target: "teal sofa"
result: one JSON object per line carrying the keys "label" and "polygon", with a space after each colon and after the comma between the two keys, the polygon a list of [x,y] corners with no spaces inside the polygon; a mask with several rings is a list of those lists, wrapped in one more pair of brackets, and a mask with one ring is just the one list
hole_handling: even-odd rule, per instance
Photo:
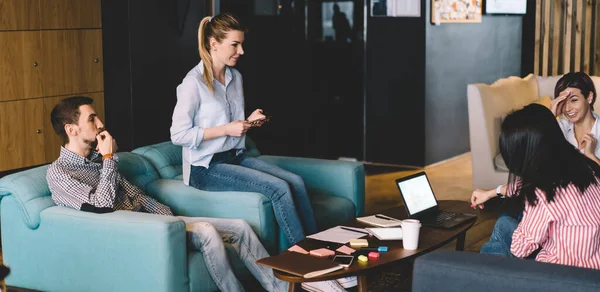
{"label": "teal sofa", "polygon": [[[45,291],[217,291],[216,287],[209,275],[200,252],[188,250],[186,244],[185,223],[176,217],[121,211],[104,214],[94,214],[57,206],[52,201],[45,177],[47,165],[5,176],[0,181],[0,208],[3,260],[11,269],[11,273],[6,279],[6,285]],[[140,148],[130,153],[119,153],[119,171],[149,195],[170,206],[177,215],[244,219],[249,223],[270,252],[275,252],[285,247],[286,243],[279,240],[279,232],[269,200],[260,194],[240,192],[205,192],[183,185],[181,178],[181,149],[168,142]],[[364,169],[357,163],[286,157],[258,156],[262,159],[274,162],[302,176],[305,180],[311,194],[320,228],[325,228],[362,214],[364,207]],[[250,279],[251,276],[230,247],[226,245],[236,273],[241,280]]]}

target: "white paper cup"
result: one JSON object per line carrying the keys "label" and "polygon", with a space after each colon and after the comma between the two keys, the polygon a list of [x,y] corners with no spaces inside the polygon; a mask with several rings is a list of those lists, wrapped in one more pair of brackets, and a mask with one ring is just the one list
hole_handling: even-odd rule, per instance
{"label": "white paper cup", "polygon": [[403,241],[403,248],[409,250],[415,250],[418,248],[419,234],[420,229],[421,225],[420,221],[415,219],[407,219],[402,221]]}

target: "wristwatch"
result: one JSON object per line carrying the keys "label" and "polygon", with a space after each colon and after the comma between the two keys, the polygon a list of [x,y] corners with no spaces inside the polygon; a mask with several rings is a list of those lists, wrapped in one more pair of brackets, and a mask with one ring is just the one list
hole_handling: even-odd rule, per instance
{"label": "wristwatch", "polygon": [[496,190],[496,194],[497,196],[502,198],[503,200],[505,197],[506,196],[501,193],[501,188],[505,185],[500,185],[498,186],[497,186]]}
{"label": "wristwatch", "polygon": [[110,154],[106,154],[102,155],[102,160],[109,159],[113,159],[113,155],[111,152]]}

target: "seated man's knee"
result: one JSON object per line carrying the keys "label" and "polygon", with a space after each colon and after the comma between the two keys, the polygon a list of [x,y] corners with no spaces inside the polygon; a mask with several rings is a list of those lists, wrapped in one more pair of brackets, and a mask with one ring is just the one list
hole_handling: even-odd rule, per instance
{"label": "seated man's knee", "polygon": [[214,241],[221,241],[220,236],[216,229],[212,224],[205,222],[198,222],[186,224],[186,231],[188,231],[188,236],[190,236],[194,244],[199,244],[206,245]]}

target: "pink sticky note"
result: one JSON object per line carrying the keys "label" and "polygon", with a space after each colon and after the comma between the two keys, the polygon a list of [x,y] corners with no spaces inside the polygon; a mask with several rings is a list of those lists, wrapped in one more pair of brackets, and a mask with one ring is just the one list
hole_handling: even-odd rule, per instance
{"label": "pink sticky note", "polygon": [[309,252],[297,245],[295,245],[293,246],[289,248],[288,247],[288,251],[296,252],[298,253],[305,254],[309,254]]}
{"label": "pink sticky note", "polygon": [[335,251],[337,251],[343,253],[347,255],[349,255],[355,252],[355,250],[347,246],[344,245],[342,246]]}
{"label": "pink sticky note", "polygon": [[333,251],[326,248],[319,248],[321,249],[312,250],[310,251],[310,255],[313,255],[319,257],[323,257],[330,256],[336,254]]}

